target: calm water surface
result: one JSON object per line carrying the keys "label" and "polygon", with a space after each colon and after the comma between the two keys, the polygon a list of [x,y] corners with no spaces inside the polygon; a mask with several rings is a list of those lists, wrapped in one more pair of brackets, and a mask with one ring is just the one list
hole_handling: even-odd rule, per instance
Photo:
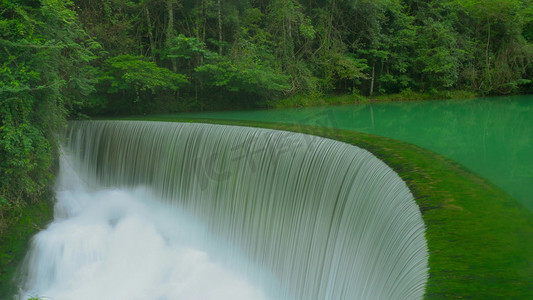
{"label": "calm water surface", "polygon": [[397,139],[417,145],[451,158],[503,188],[530,209],[533,210],[533,96],[514,96],[460,100],[432,101],[335,106],[297,109],[263,110],[251,111],[181,114],[179,116],[194,118],[232,119],[315,125],[365,132]]}

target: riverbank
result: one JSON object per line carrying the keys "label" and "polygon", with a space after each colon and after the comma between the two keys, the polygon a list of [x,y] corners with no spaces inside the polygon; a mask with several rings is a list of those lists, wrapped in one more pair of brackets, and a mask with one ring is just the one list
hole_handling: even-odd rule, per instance
{"label": "riverbank", "polygon": [[470,99],[480,97],[479,94],[469,91],[463,91],[459,90],[455,91],[438,91],[422,93],[412,91],[408,89],[396,94],[390,94],[368,97],[357,94],[333,95],[323,95],[319,94],[315,95],[305,95],[301,94],[286,98],[267,102],[268,108],[288,108],[309,107],[333,105],[357,104],[361,104],[373,102],[395,102],[410,101],[433,100],[458,99]]}
{"label": "riverbank", "polygon": [[3,229],[0,233],[0,299],[7,299],[16,292],[13,280],[16,271],[23,259],[28,249],[31,237],[46,227],[53,217],[53,193],[50,192],[42,196],[40,200],[29,203],[25,203],[20,207],[5,209],[1,212],[1,220]]}
{"label": "riverbank", "polygon": [[[164,118],[164,121],[197,122],[259,127],[299,132],[316,135],[341,141],[367,149],[394,169],[410,187],[421,210],[427,229],[426,234],[430,255],[429,263],[430,275],[426,291],[426,299],[454,298],[506,298],[527,299],[533,297],[533,254],[530,250],[533,245],[533,214],[499,188],[444,157],[410,144],[387,138],[357,132],[306,126],[254,122],[215,120],[193,120]],[[146,117],[142,120],[161,120],[156,117]]]}

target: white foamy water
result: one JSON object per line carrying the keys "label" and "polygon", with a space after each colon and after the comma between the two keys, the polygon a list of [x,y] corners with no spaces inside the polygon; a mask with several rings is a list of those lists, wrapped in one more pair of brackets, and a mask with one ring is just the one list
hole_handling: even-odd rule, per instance
{"label": "white foamy water", "polygon": [[261,288],[253,285],[236,270],[224,264],[220,254],[226,251],[222,244],[216,248],[203,242],[209,238],[202,226],[173,207],[156,201],[147,189],[137,188],[133,190],[119,189],[88,189],[70,167],[67,158],[63,156],[58,180],[54,222],[34,238],[32,248],[26,260],[23,290],[17,298],[24,299],[38,296],[47,299],[185,299],[189,300],[224,299],[266,299]]}
{"label": "white foamy water", "polygon": [[[407,186],[393,170],[367,151],[354,146],[318,137],[281,131],[221,125],[118,121],[72,122],[65,135],[65,150],[72,154],[71,164],[63,155],[63,166],[57,189],[56,221],[36,238],[27,260],[22,297],[42,296],[54,299],[258,299],[290,300],[419,299],[423,297],[428,274],[428,253],[422,216]],[[87,186],[77,179],[76,172],[87,182]]]}

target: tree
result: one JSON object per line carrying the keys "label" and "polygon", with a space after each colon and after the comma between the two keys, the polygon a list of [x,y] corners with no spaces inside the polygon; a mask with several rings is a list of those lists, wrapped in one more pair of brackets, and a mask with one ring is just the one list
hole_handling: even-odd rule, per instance
{"label": "tree", "polygon": [[106,60],[103,66],[102,74],[99,78],[100,89],[110,96],[105,103],[101,104],[106,112],[119,113],[129,112],[130,113],[144,113],[148,112],[153,108],[150,104],[153,97],[163,96],[168,93],[172,94],[180,88],[190,83],[185,75],[175,73],[166,68],[158,67],[153,61],[147,61],[141,56],[122,55],[122,56],[113,57]]}
{"label": "tree", "polygon": [[94,89],[93,69],[90,64],[99,48],[99,44],[89,37],[81,27],[70,1],[47,0],[37,1],[14,1],[2,0],[0,27],[0,105],[0,190],[0,215],[4,210],[23,206],[26,202],[35,201],[46,192],[53,177],[53,162],[57,155],[57,145],[56,134],[61,128],[68,113],[85,105],[87,97]]}
{"label": "tree", "polygon": [[450,2],[451,6],[465,16],[468,24],[477,30],[472,31],[462,28],[468,39],[474,42],[474,47],[470,51],[472,60],[465,76],[473,77],[472,83],[481,91],[487,93],[509,93],[516,89],[517,85],[528,81],[530,79],[524,77],[527,67],[533,60],[531,46],[523,38],[522,31],[524,22],[527,22],[527,7],[531,5],[530,1],[512,0],[475,1],[471,0],[455,0]]}
{"label": "tree", "polygon": [[418,34],[419,38],[417,42],[416,53],[416,58],[413,64],[421,71],[419,79],[425,84],[427,81],[427,86],[422,86],[425,88],[440,90],[452,88],[457,83],[460,70],[460,64],[464,55],[464,51],[458,49],[456,32],[447,23],[428,18],[423,21],[423,26],[419,27]]}

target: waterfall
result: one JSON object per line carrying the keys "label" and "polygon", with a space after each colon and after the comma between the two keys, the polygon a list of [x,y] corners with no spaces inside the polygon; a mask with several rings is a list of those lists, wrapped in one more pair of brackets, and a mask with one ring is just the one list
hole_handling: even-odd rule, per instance
{"label": "waterfall", "polygon": [[[244,127],[201,124],[125,121],[86,121],[72,123],[67,132],[64,148],[72,158],[71,165],[89,189],[109,191],[116,189],[144,189],[169,209],[175,219],[191,218],[208,233],[194,235],[208,245],[225,244],[220,260],[237,268],[246,277],[262,282],[266,296],[271,299],[331,300],[344,299],[422,299],[428,275],[428,251],[424,235],[425,229],[419,209],[406,185],[393,170],[366,150],[336,141],[298,133]],[[38,265],[40,252],[34,249],[26,289],[31,291],[37,280],[31,265]],[[159,299],[178,299],[168,295]],[[263,275],[252,275],[260,269]]]}

